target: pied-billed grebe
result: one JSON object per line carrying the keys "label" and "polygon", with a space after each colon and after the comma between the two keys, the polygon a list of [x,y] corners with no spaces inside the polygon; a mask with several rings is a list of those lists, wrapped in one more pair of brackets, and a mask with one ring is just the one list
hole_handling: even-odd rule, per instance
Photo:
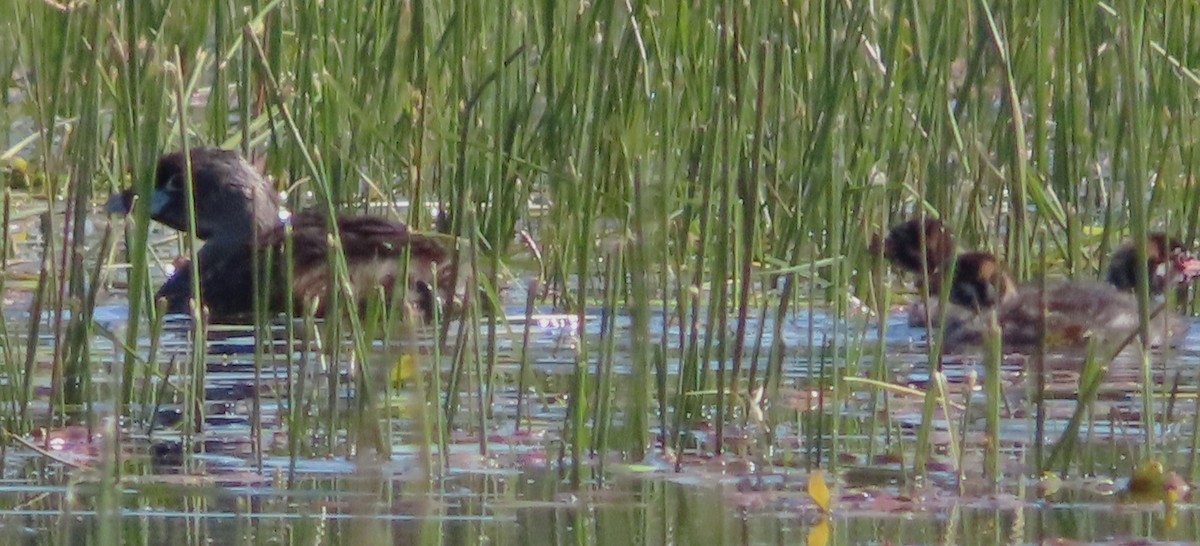
{"label": "pied-billed grebe", "polygon": [[993,254],[986,252],[968,252],[958,256],[955,261],[954,273],[948,296],[950,302],[976,311],[994,307],[1017,289],[1011,278]]}
{"label": "pied-billed grebe", "polygon": [[871,243],[873,253],[881,252],[896,270],[914,275],[918,293],[924,293],[926,288],[931,299],[928,306],[924,301],[916,301],[907,306],[908,324],[913,327],[924,327],[928,322],[927,317],[935,317],[941,312],[936,300],[940,292],[944,271],[956,254],[953,236],[940,220],[928,218],[909,220],[893,226],[880,244],[877,235]]}
{"label": "pied-billed grebe", "polygon": [[[952,234],[940,221],[932,219],[920,220],[913,219],[892,227],[882,245],[882,253],[897,270],[917,274],[917,288],[922,287],[921,275],[923,266],[929,275],[929,292],[932,297],[938,294],[944,274],[955,253]],[[1167,287],[1184,285],[1200,275],[1196,268],[1197,261],[1191,259],[1177,240],[1159,232],[1149,234],[1147,244],[1147,270],[1152,294],[1161,294]],[[1126,242],[1113,253],[1106,277],[1107,281],[1121,290],[1131,290],[1135,284],[1137,263],[1133,242]],[[910,319],[914,326],[923,326],[924,309],[918,305],[909,308],[913,315]],[[925,239],[926,251],[922,255],[920,247],[921,236]],[[973,267],[972,259],[968,258],[965,266]],[[979,264],[990,264],[986,259]]]}
{"label": "pied-billed grebe", "polygon": [[[291,289],[296,312],[327,298],[331,269],[326,216],[315,211],[303,211],[283,219],[278,194],[262,176],[236,152],[214,148],[191,148],[190,153],[197,237],[206,242],[198,253],[201,299],[215,322],[246,321],[254,307],[253,263],[263,264],[267,249],[274,252],[269,303],[272,312],[285,311],[286,291]],[[353,292],[360,301],[379,289],[390,299],[408,252],[407,280],[409,301],[429,321],[436,305],[452,302],[456,276],[451,263],[451,253],[433,238],[413,232],[404,224],[375,216],[336,217],[336,221]],[[154,189],[149,205],[152,219],[184,233],[188,228],[184,153],[179,151],[163,155],[158,162]],[[192,264],[184,262],[156,293],[156,298],[166,298],[168,313],[186,312],[191,296]],[[128,214],[133,200],[133,189],[111,196],[105,208],[111,213]],[[294,276],[289,287],[282,261],[287,226],[291,225]],[[313,311],[323,315],[323,304]]]}
{"label": "pied-billed grebe", "polygon": [[[1187,267],[1190,259],[1181,243],[1176,239],[1156,231],[1148,236],[1146,248],[1147,259],[1146,268],[1149,273],[1148,279],[1150,294],[1160,294],[1170,287],[1184,285],[1196,276],[1195,272],[1189,271]],[[1126,242],[1114,251],[1105,277],[1109,283],[1122,290],[1132,291],[1136,285],[1136,274],[1138,263],[1133,242]]]}
{"label": "pied-billed grebe", "polygon": [[[980,344],[983,340],[991,310],[995,311],[1004,350],[1010,352],[1029,352],[1036,348],[1041,334],[1039,326],[1045,302],[1044,327],[1046,347],[1053,348],[1083,347],[1091,338],[1108,347],[1117,346],[1134,333],[1139,323],[1137,302],[1133,295],[1109,283],[1094,281],[1060,281],[1047,284],[1044,291],[1036,285],[1016,285],[993,255],[982,252],[963,254],[957,261],[950,291],[950,301],[968,313],[948,312],[944,332],[944,345],[951,349]],[[1151,322],[1149,345],[1156,346],[1175,344],[1186,332],[1187,324],[1172,313],[1163,311]],[[1196,267],[1190,259],[1183,267]]]}
{"label": "pied-billed grebe", "polygon": [[[986,252],[968,252],[957,256],[954,261],[953,275],[948,291],[947,300],[952,304],[949,309],[942,310],[938,303],[945,273],[949,268],[939,263],[935,270],[937,274],[932,274],[929,283],[929,294],[930,300],[926,306],[916,301],[908,307],[908,320],[911,327],[925,327],[930,319],[935,320],[945,311],[950,321],[961,321],[962,317],[971,316],[960,311],[965,310],[975,313],[994,307],[1003,301],[1005,297],[1017,291],[1016,285],[993,254]],[[961,306],[962,310],[954,309]]]}
{"label": "pied-billed grebe", "polygon": [[883,243],[883,255],[896,269],[916,275],[918,288],[923,285],[923,275],[927,273],[932,280],[940,277],[942,267],[954,257],[955,253],[953,236],[940,220],[928,218],[923,220],[916,219],[907,221],[897,225],[890,229]]}
{"label": "pied-billed grebe", "polygon": [[[972,344],[981,341],[986,324],[983,311],[996,310],[1004,345],[1011,350],[1026,351],[1036,346],[1042,296],[1036,286],[1016,286],[998,260],[988,252],[969,252],[956,257],[948,298],[951,305],[943,311],[933,300],[927,308],[918,301],[909,307],[909,323],[913,326],[926,326],[926,316],[935,321],[944,314],[946,326],[945,339],[948,346]],[[1137,303],[1130,290],[1137,262],[1131,244],[1125,244],[1115,253],[1108,277],[1109,282],[1052,282],[1045,288],[1047,345],[1058,347],[1084,344],[1089,337],[1118,342],[1134,331],[1138,323]],[[1148,250],[1151,286],[1158,292],[1171,284],[1181,285],[1200,275],[1200,262],[1187,256],[1180,244],[1162,234],[1152,234]],[[891,230],[885,243],[885,254],[897,269],[908,271],[920,270],[921,254],[913,238],[923,224],[914,220],[899,225]],[[926,251],[924,268],[930,273],[928,285],[930,298],[937,298],[953,251],[951,244],[934,253]],[[1170,313],[1161,314],[1151,329],[1151,345],[1169,343],[1185,332],[1185,325]],[[952,240],[939,222],[932,233],[926,228],[926,249],[930,248],[928,239],[936,239],[939,243]]]}

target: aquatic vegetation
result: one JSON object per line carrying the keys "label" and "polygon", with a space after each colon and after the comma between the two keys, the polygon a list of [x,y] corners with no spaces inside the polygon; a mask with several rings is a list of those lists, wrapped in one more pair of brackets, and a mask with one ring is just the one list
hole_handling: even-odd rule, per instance
{"label": "aquatic vegetation", "polygon": [[[171,2],[11,2],[0,6],[0,179],[4,179],[0,341],[0,415],[11,441],[0,455],[7,474],[63,490],[2,504],[0,534],[55,533],[46,543],[200,542],[278,541],[381,543],[456,540],[467,542],[780,542],[794,527],[819,542],[1033,542],[1049,538],[1186,540],[1195,535],[1192,517],[1161,524],[1154,514],[1097,514],[1079,508],[1113,496],[1112,480],[1151,460],[1182,476],[1195,476],[1200,434],[1196,411],[1197,344],[1188,336],[1174,350],[1068,354],[1039,346],[1023,354],[948,354],[940,329],[910,328],[892,307],[902,301],[950,302],[950,283],[921,282],[916,299],[900,291],[874,238],[902,219],[935,217],[956,235],[950,248],[987,250],[1001,258],[1019,286],[1102,278],[1114,248],[1140,262],[1153,256],[1153,232],[1170,233],[1186,250],[1196,247],[1195,141],[1194,6],[1084,3],[640,2]],[[329,295],[291,320],[277,317],[267,289],[252,290],[252,327],[216,325],[199,307],[182,316],[152,296],[177,265],[197,263],[201,246],[193,214],[183,236],[152,226],[156,161],[165,151],[204,146],[237,150],[291,209],[385,217],[424,232],[449,232],[460,250],[451,266],[471,273],[452,321],[435,305],[428,326],[400,319],[385,287],[355,291],[345,237],[327,230]],[[1193,298],[1135,275],[1123,288],[1144,335],[1158,307],[1189,313]],[[276,253],[250,256],[250,270],[296,279],[296,246],[285,236]],[[830,480],[829,517],[817,517],[803,477],[818,469]],[[1049,468],[1064,479],[1051,501],[1039,500],[1023,478]],[[129,187],[130,218],[111,223],[100,211],[104,197]],[[1047,522],[1045,503],[1076,502],[1085,524]],[[46,438],[65,438],[84,455],[76,468],[51,456]],[[183,514],[189,525],[139,526],[156,513]],[[230,515],[237,525],[194,523],[201,513]],[[915,524],[894,513],[929,515]]]}

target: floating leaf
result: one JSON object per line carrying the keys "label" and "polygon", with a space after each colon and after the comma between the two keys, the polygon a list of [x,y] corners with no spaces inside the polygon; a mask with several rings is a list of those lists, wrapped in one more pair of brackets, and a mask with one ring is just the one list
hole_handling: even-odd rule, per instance
{"label": "floating leaf", "polygon": [[1056,494],[1061,488],[1063,483],[1061,478],[1058,474],[1051,472],[1044,472],[1041,477],[1038,484],[1042,497],[1050,497]]}
{"label": "floating leaf", "polygon": [[405,383],[413,378],[416,372],[416,363],[412,356],[408,354],[401,354],[396,363],[393,367],[390,374],[390,381],[391,385],[394,389],[398,389]]}
{"label": "floating leaf", "polygon": [[1166,471],[1161,463],[1155,460],[1147,460],[1139,464],[1135,469],[1123,493],[1125,499],[1132,502],[1164,502],[1169,509],[1177,502],[1185,497],[1191,488],[1184,479],[1174,472]]}
{"label": "floating leaf", "polygon": [[653,465],[639,464],[631,464],[624,466],[626,470],[633,473],[640,473],[655,472],[661,469]]}
{"label": "floating leaf", "polygon": [[1128,483],[1125,492],[1132,501],[1139,502],[1152,502],[1164,499],[1165,473],[1161,463],[1155,460],[1147,460],[1139,464],[1135,469]]}
{"label": "floating leaf", "polygon": [[37,179],[36,176],[31,177],[27,162],[23,159],[18,157],[11,159],[8,163],[8,172],[7,187],[15,189],[27,189],[31,187],[31,178]]}

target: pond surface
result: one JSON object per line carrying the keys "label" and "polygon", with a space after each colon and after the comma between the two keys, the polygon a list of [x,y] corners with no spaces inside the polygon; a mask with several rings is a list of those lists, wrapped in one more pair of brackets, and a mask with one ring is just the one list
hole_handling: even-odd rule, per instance
{"label": "pond surface", "polygon": [[[111,289],[95,312],[89,405],[51,419],[56,313],[43,313],[27,412],[44,429],[6,442],[0,486],[0,540],[14,544],[81,544],[113,539],[146,544],[380,543],[527,544],[968,544],[1037,543],[1057,539],[1091,542],[1188,541],[1200,535],[1200,514],[1186,497],[1168,508],[1158,498],[1136,503],[1121,493],[1144,444],[1141,364],[1129,354],[1114,360],[1084,429],[1071,477],[1060,483],[1039,479],[1028,358],[1007,356],[1002,367],[1001,480],[993,486],[984,476],[983,366],[977,354],[948,355],[942,363],[954,406],[950,421],[938,410],[930,437],[935,450],[924,479],[913,479],[912,457],[923,401],[920,395],[881,391],[863,383],[839,379],[836,391],[819,377],[869,378],[880,371],[888,384],[925,390],[931,377],[924,330],[909,327],[899,308],[889,315],[883,363],[873,361],[879,323],[865,314],[837,322],[823,309],[795,311],[779,326],[770,315],[750,317],[747,337],[763,349],[746,351],[766,371],[776,331],[782,339],[778,384],[757,400],[739,402],[723,428],[722,453],[718,453],[712,394],[681,432],[686,440],[663,450],[659,414],[648,412],[650,455],[630,463],[628,442],[618,433],[604,456],[585,448],[579,487],[572,486],[572,454],[565,436],[580,345],[587,344],[589,378],[606,355],[620,386],[633,373],[629,316],[607,316],[597,307],[578,317],[540,308],[525,316],[525,283],[513,280],[505,294],[504,320],[497,320],[492,390],[484,393],[474,369],[451,391],[458,324],[450,328],[441,363],[434,364],[433,328],[421,328],[409,342],[376,343],[366,361],[388,370],[373,376],[382,393],[374,414],[383,425],[377,444],[353,419],[363,411],[359,373],[347,365],[348,344],[338,363],[322,358],[329,344],[312,338],[283,339],[284,323],[274,325],[273,342],[256,356],[252,329],[214,326],[204,343],[203,403],[194,408],[180,403],[195,345],[188,320],[173,316],[154,346],[156,367],[139,367],[137,388],[158,390],[155,405],[131,408],[126,419],[114,419],[124,358],[113,341],[123,339],[127,312],[124,290]],[[1180,348],[1154,355],[1157,460],[1186,476],[1190,461],[1200,360],[1200,327],[1193,326]],[[1081,355],[1058,355],[1047,360],[1045,439],[1052,446],[1076,408]],[[423,431],[414,369],[460,398],[440,455]],[[5,299],[10,343],[24,343],[36,263],[17,261],[9,268]],[[676,318],[651,315],[651,338],[665,340],[664,362],[670,384],[679,378],[684,334]],[[811,467],[823,467],[834,494],[828,518],[807,492]],[[614,431],[628,423],[629,396],[618,386],[612,393]],[[587,434],[594,434],[596,405],[589,402]],[[152,349],[147,338],[135,350],[143,359]],[[471,339],[489,339],[483,324]],[[530,369],[522,383],[522,356]],[[491,399],[481,414],[479,396]]]}

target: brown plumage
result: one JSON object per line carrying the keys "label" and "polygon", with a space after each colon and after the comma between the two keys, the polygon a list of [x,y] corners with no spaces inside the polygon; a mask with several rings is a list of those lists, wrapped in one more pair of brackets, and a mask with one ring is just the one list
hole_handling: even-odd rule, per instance
{"label": "brown plumage", "polygon": [[[1094,281],[1068,281],[1048,283],[1044,292],[1036,285],[1016,286],[991,254],[973,253],[981,267],[968,267],[955,274],[951,293],[962,293],[964,297],[950,300],[974,312],[967,314],[952,314],[945,327],[944,340],[947,347],[954,348],[979,344],[984,338],[989,312],[995,311],[1005,351],[1027,353],[1036,349],[1040,336],[1039,323],[1043,316],[1042,306],[1044,301],[1044,327],[1046,346],[1053,349],[1085,346],[1092,338],[1104,346],[1114,347],[1135,332],[1139,324],[1137,303],[1132,294],[1120,290],[1111,284]],[[1187,325],[1171,313],[1163,312],[1150,326],[1150,346],[1172,344],[1185,334]]]}
{"label": "brown plumage", "polygon": [[[1191,279],[1180,275],[1179,265],[1187,258],[1183,245],[1176,239],[1159,232],[1149,234],[1146,246],[1149,290],[1153,294],[1160,294],[1170,286],[1182,284]],[[1107,272],[1106,279],[1119,289],[1132,291],[1137,284],[1136,273],[1138,265],[1133,242],[1126,242],[1114,251]]]}
{"label": "brown plumage", "polygon": [[[919,302],[910,308],[910,325],[925,326],[927,313],[934,321],[944,320],[946,345],[952,349],[982,342],[990,313],[995,311],[1004,347],[1009,351],[1028,352],[1036,348],[1040,335],[1038,326],[1042,316],[1043,295],[1036,285],[1017,286],[994,255],[984,252],[970,252],[957,256],[949,290],[949,307],[939,310],[936,301],[930,301],[928,311]],[[1083,346],[1091,339],[1113,344],[1119,343],[1136,330],[1138,323],[1137,303],[1130,290],[1137,261],[1133,257],[1132,244],[1125,244],[1115,253],[1108,274],[1109,283],[1093,282],[1051,282],[1045,289],[1045,332],[1047,345],[1054,348]],[[896,268],[905,271],[920,271],[922,255],[915,241],[925,229],[929,293],[936,298],[942,286],[953,250],[950,235],[940,223],[932,226],[927,220],[905,222],[892,229],[885,245],[885,254]],[[1168,285],[1184,283],[1200,275],[1200,261],[1188,257],[1180,244],[1162,234],[1153,234],[1150,240],[1148,266],[1153,287],[1159,292]],[[1164,312],[1152,323],[1150,345],[1171,344],[1186,332],[1186,324],[1169,312]],[[939,246],[929,246],[932,238]]]}
{"label": "brown plumage", "polygon": [[915,302],[908,307],[909,326],[922,327],[928,323],[927,316],[935,319],[942,312],[936,300],[941,288],[945,270],[956,254],[953,235],[939,219],[927,218],[909,220],[893,226],[888,232],[881,244],[877,236],[872,242],[872,252],[881,252],[896,270],[914,275],[918,293],[924,286],[933,299],[927,304],[923,301]]}
{"label": "brown plumage", "polygon": [[[272,311],[301,312],[315,301],[327,301],[331,269],[326,216],[306,210],[281,221],[279,195],[238,153],[214,148],[193,148],[190,155],[194,188],[196,235],[206,242],[198,253],[201,296],[213,320],[223,322],[246,320],[254,307],[253,263],[266,264],[268,254],[273,255],[268,305]],[[407,300],[427,320],[433,316],[435,305],[452,303],[456,276],[452,268],[450,252],[435,239],[409,230],[404,224],[375,216],[338,216],[336,220],[354,297],[361,302],[380,289],[389,300],[397,289],[397,278],[406,272]],[[184,154],[176,152],[164,155],[157,165],[155,188],[150,200],[152,218],[179,231],[187,231]],[[184,262],[155,295],[166,299],[169,312],[185,312],[191,297],[192,264]],[[284,240],[290,225],[292,237],[294,279],[287,286],[286,267],[282,267]],[[134,192],[130,190],[110,197],[107,208],[111,212],[128,213]],[[296,309],[285,309],[286,294],[290,289]],[[323,315],[324,302],[314,312]],[[436,283],[432,271],[438,266]],[[407,272],[403,271],[407,254]]]}
{"label": "brown plumage", "polygon": [[960,255],[956,258],[954,272],[948,298],[950,302],[974,310],[981,310],[995,306],[1006,296],[1016,290],[1016,286],[994,255],[987,252],[968,252]]}
{"label": "brown plumage", "polygon": [[[922,274],[927,273],[931,279],[939,278],[943,269],[955,255],[954,240],[952,235],[940,220],[928,218],[923,220],[910,220],[892,227],[883,243],[883,256],[897,269],[913,274],[917,277],[918,287],[922,284]],[[925,246],[922,254],[922,241]]]}

